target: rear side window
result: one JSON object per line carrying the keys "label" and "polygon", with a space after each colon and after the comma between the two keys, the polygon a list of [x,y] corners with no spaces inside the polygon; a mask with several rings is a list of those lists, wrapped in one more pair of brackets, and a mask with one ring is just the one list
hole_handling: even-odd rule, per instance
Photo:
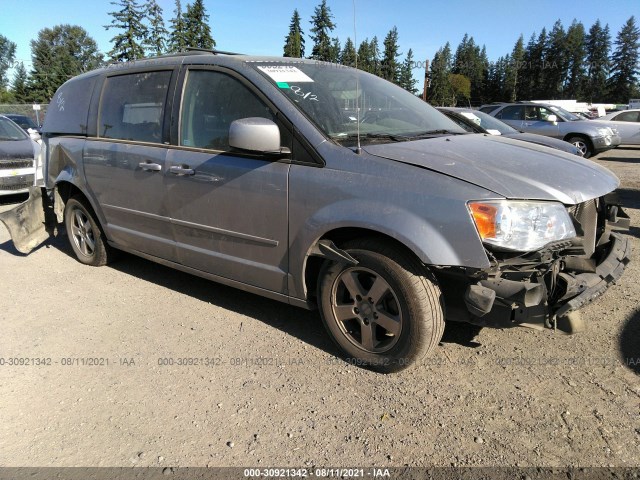
{"label": "rear side window", "polygon": [[275,116],[267,106],[246,86],[234,77],[221,72],[206,70],[191,70],[188,74],[182,101],[180,145],[218,150],[229,150],[228,137],[229,129],[232,122],[239,119],[253,117],[262,117],[275,121]]}
{"label": "rear side window", "polygon": [[640,112],[624,112],[612,118],[612,120],[618,121],[629,122],[636,122],[640,121]]}
{"label": "rear side window", "polygon": [[158,143],[162,142],[162,118],[172,71],[137,73],[106,78],[100,105],[98,132],[99,137],[145,142]]}
{"label": "rear side window", "polygon": [[479,109],[479,111],[486,113],[489,113],[499,108],[499,105],[493,105],[489,106],[484,106]]}
{"label": "rear side window", "polygon": [[523,120],[524,106],[507,106],[495,116],[498,118],[505,120]]}

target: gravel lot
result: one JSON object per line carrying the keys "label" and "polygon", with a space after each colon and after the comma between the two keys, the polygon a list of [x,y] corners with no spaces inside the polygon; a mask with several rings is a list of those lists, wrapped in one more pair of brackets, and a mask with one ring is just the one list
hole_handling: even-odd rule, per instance
{"label": "gravel lot", "polygon": [[[588,331],[573,337],[524,329],[492,330],[457,324],[448,324],[442,344],[423,366],[387,377],[343,363],[314,313],[234,290],[130,256],[107,268],[85,267],[73,259],[64,239],[57,239],[27,256],[17,254],[4,227],[0,226],[0,358],[6,359],[0,369],[0,466],[405,466],[640,466],[640,261],[632,262],[620,282],[582,312],[589,325]],[[596,158],[622,179],[621,193],[634,225],[629,233],[635,253],[640,250],[640,148],[619,148]],[[8,366],[8,358],[51,359],[51,365]],[[177,365],[182,358],[199,359],[200,365]],[[14,198],[1,200],[1,209],[9,209]]]}

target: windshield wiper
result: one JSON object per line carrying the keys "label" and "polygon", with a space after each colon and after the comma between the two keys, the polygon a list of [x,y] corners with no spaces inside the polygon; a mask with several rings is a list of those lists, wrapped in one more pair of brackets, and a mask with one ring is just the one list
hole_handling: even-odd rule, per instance
{"label": "windshield wiper", "polygon": [[435,130],[431,130],[427,131],[414,135],[406,137],[411,140],[430,137],[436,135],[462,135],[470,132],[460,132],[444,129],[437,129]]}
{"label": "windshield wiper", "polygon": [[[364,134],[362,133],[359,135],[360,139],[381,139],[383,140],[388,139],[397,142],[407,141],[413,138],[408,136],[386,133],[368,133]],[[358,133],[353,133],[346,135],[336,135],[331,137],[337,141],[349,140],[353,140],[358,138]]]}

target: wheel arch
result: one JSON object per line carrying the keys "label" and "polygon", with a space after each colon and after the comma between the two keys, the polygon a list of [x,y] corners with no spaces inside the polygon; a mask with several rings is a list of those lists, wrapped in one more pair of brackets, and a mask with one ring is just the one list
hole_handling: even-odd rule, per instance
{"label": "wheel arch", "polygon": [[307,254],[304,265],[304,294],[307,299],[315,298],[321,269],[326,258],[314,255],[311,253],[321,240],[330,240],[337,248],[341,249],[344,244],[350,241],[358,239],[375,239],[395,246],[414,258],[419,262],[424,263],[423,259],[416,253],[417,248],[414,244],[410,246],[398,239],[386,233],[366,227],[339,227],[330,230],[321,235],[313,244]]}
{"label": "wheel arch", "polygon": [[58,222],[62,224],[65,206],[68,200],[73,197],[79,195],[84,199],[95,215],[103,232],[106,233],[104,228],[105,220],[94,204],[92,196],[87,193],[78,183],[74,181],[74,176],[63,170],[56,180],[54,190],[54,211],[57,217]]}

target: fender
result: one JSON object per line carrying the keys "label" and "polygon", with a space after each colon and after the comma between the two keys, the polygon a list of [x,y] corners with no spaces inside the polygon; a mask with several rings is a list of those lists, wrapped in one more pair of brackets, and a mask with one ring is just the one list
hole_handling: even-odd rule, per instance
{"label": "fender", "polygon": [[447,237],[454,228],[450,225],[433,226],[428,219],[393,205],[353,198],[326,205],[305,221],[304,227],[292,241],[290,245],[290,296],[299,298],[306,297],[304,274],[309,256],[313,255],[319,241],[328,236],[333,231],[343,228],[356,228],[378,232],[399,241],[415,254],[425,265],[448,266],[461,266],[479,268],[489,268],[490,263],[483,246],[471,222],[455,224],[455,235],[462,235],[478,241],[465,242],[466,249],[456,249]]}

